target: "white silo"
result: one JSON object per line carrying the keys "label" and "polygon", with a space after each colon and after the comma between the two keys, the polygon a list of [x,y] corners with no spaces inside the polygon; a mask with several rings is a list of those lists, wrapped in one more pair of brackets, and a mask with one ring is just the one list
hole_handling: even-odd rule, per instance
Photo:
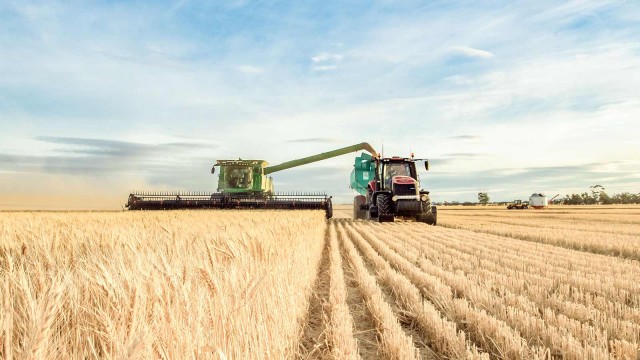
{"label": "white silo", "polygon": [[547,196],[541,193],[535,193],[530,196],[529,201],[529,206],[534,208],[535,209],[542,209],[547,207],[548,205],[548,201]]}

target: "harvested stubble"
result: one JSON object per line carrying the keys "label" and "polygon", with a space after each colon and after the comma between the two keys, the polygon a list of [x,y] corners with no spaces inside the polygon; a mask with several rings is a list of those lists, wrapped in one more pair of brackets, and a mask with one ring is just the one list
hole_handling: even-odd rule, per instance
{"label": "harvested stubble", "polygon": [[609,256],[582,253],[561,248],[461,230],[419,227],[408,224],[385,224],[361,229],[362,234],[375,233],[380,240],[411,263],[416,263],[422,271],[441,279],[459,296],[463,297],[521,332],[529,344],[536,344],[541,339],[551,350],[551,354],[576,359],[590,358],[597,359],[635,359],[639,356],[638,339],[640,329],[634,320],[637,315],[636,302],[640,292],[635,281],[638,267],[636,262]]}
{"label": "harvested stubble", "polygon": [[[395,251],[417,263],[421,270],[439,278],[452,289],[457,296],[466,299],[476,307],[483,309],[491,316],[503,322],[520,333],[527,343],[534,343],[540,339],[543,345],[549,348],[557,347],[556,351],[564,353],[566,357],[577,359],[583,359],[589,354],[594,354],[600,358],[605,358],[607,354],[607,341],[606,336],[603,332],[588,325],[581,324],[576,321],[571,322],[567,317],[558,318],[551,312],[549,316],[539,317],[538,307],[529,300],[521,296],[516,295],[505,289],[502,290],[499,296],[487,289],[486,285],[473,283],[464,274],[446,271],[424,258],[410,258],[415,253],[415,249],[398,246],[387,239],[382,240]],[[576,338],[581,335],[585,343],[583,344]]]}
{"label": "harvested stubble", "polygon": [[411,338],[406,336],[401,326],[388,303],[384,300],[384,296],[374,277],[368,273],[365,264],[343,229],[339,228],[343,247],[350,264],[354,271],[355,277],[360,290],[371,313],[377,330],[382,356],[387,359],[407,360],[419,358],[419,352],[414,346]]}
{"label": "harvested stubble", "polygon": [[335,226],[329,226],[330,266],[330,272],[329,319],[329,324],[328,335],[332,356],[337,359],[360,359],[357,343],[353,334],[353,320],[347,304],[347,293],[345,287],[345,279],[342,267],[343,266]]}
{"label": "harvested stubble", "polygon": [[544,210],[537,211],[497,210],[449,210],[442,211],[440,225],[451,228],[467,229],[476,232],[505,236],[533,242],[538,242],[582,251],[622,257],[631,259],[640,260],[640,222],[637,215],[640,211],[640,207],[629,207],[625,213],[614,209],[605,209],[564,211]]}
{"label": "harvested stubble", "polygon": [[349,226],[347,230],[351,238],[356,244],[366,259],[374,264],[377,276],[381,283],[392,290],[396,301],[406,315],[414,319],[417,323],[431,348],[438,354],[447,358],[458,359],[462,358],[475,359],[490,359],[487,353],[481,354],[475,346],[468,343],[464,332],[458,330],[455,324],[443,318],[434,305],[423,299],[418,288],[404,276],[396,271],[380,256],[376,252],[353,227]]}
{"label": "harvested stubble", "polygon": [[174,359],[195,357],[241,359],[288,358],[295,356],[312,286],[321,253],[326,224],[320,212],[289,213],[285,216],[274,216],[274,212],[253,212],[249,215],[240,212],[178,211],[167,213],[128,212],[124,213],[3,213],[0,219],[0,276],[2,287],[2,328],[0,358],[57,358],[62,354],[68,358],[155,358]]}
{"label": "harvested stubble", "polygon": [[496,319],[481,309],[477,309],[464,298],[458,298],[454,291],[439,278],[423,271],[405,257],[392,250],[388,246],[369,234],[363,233],[373,248],[395,268],[409,278],[411,282],[421,289],[425,298],[438,307],[439,311],[451,321],[458,325],[467,332],[467,336],[482,349],[498,358],[521,359],[545,358],[548,352],[546,349],[527,345],[526,341],[519,336],[518,332],[510,328],[503,322]]}
{"label": "harvested stubble", "polygon": [[[451,231],[420,231],[410,230],[402,240],[410,242],[421,239],[418,243],[419,254],[452,272],[463,270],[467,277],[474,278],[478,283],[487,282],[505,287],[520,294],[525,294],[538,304],[550,307],[578,320],[598,323],[601,320],[609,324],[614,318],[637,323],[640,319],[638,288],[634,281],[640,275],[637,263],[599,255],[591,254],[582,254],[546,245],[538,245],[490,235],[467,237],[468,232],[459,230],[457,236],[451,236]],[[635,336],[628,340],[638,341],[639,329],[636,323],[634,330]],[[609,329],[610,335],[624,328],[615,326],[617,329]]]}

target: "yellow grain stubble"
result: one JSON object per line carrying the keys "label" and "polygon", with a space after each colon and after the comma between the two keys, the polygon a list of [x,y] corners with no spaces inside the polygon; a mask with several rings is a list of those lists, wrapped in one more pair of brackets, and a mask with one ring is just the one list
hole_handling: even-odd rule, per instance
{"label": "yellow grain stubble", "polygon": [[473,344],[467,346],[467,340],[464,332],[458,331],[455,324],[443,318],[435,307],[429,302],[422,299],[419,289],[404,276],[392,269],[388,262],[381,257],[352,226],[348,226],[347,230],[350,237],[367,259],[374,263],[379,275],[378,279],[393,292],[400,307],[416,320],[422,332],[426,337],[429,345],[436,353],[441,354],[449,358],[489,358],[489,354],[481,354]]}
{"label": "yellow grain stubble", "polygon": [[345,279],[342,267],[342,260],[336,232],[334,224],[329,227],[330,267],[330,288],[329,292],[330,314],[329,329],[328,333],[332,356],[337,359],[360,359],[357,343],[353,333],[353,320],[348,306],[346,302],[347,296],[345,285]]}
{"label": "yellow grain stubble", "polygon": [[411,338],[406,336],[392,310],[389,304],[384,300],[384,296],[374,277],[369,274],[362,259],[346,234],[343,228],[339,226],[339,231],[342,245],[350,264],[354,271],[356,280],[363,297],[372,315],[378,333],[380,337],[380,346],[385,358],[390,359],[404,360],[413,359],[419,359],[419,352],[414,346]]}
{"label": "yellow grain stubble", "polygon": [[538,357],[543,357],[546,350],[528,346],[518,333],[509,327],[503,322],[496,319],[488,314],[483,310],[477,310],[465,299],[454,298],[452,289],[439,278],[424,272],[406,258],[395,252],[365,229],[359,226],[357,230],[363,230],[362,234],[377,252],[395,268],[409,278],[438,309],[442,313],[457,324],[465,324],[470,337],[484,350],[492,353],[496,356],[517,359],[532,359]]}

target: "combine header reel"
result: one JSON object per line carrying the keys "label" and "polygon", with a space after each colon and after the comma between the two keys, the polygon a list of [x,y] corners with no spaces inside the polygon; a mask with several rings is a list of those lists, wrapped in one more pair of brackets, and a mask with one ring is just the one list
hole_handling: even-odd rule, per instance
{"label": "combine header reel", "polygon": [[126,207],[132,210],[207,209],[256,209],[325,210],[327,220],[333,216],[332,198],[323,193],[275,193],[272,179],[269,175],[275,172],[342,155],[361,150],[365,150],[376,153],[368,143],[362,143],[272,166],[268,166],[268,162],[263,160],[218,160],[211,170],[212,175],[219,168],[217,192],[212,193],[202,192],[135,192],[130,194]]}

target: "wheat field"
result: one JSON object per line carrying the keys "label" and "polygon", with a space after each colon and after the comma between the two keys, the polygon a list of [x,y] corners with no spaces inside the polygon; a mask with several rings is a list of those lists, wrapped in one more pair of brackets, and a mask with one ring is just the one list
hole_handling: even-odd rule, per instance
{"label": "wheat field", "polygon": [[350,208],[336,208],[336,218],[325,222],[323,212],[295,211],[51,212],[0,212],[0,326],[0,359],[110,358],[213,359],[638,359],[640,355],[640,249],[640,207],[553,208],[541,211],[509,211],[493,208],[440,208],[439,227],[413,222],[378,223],[349,220]]}

